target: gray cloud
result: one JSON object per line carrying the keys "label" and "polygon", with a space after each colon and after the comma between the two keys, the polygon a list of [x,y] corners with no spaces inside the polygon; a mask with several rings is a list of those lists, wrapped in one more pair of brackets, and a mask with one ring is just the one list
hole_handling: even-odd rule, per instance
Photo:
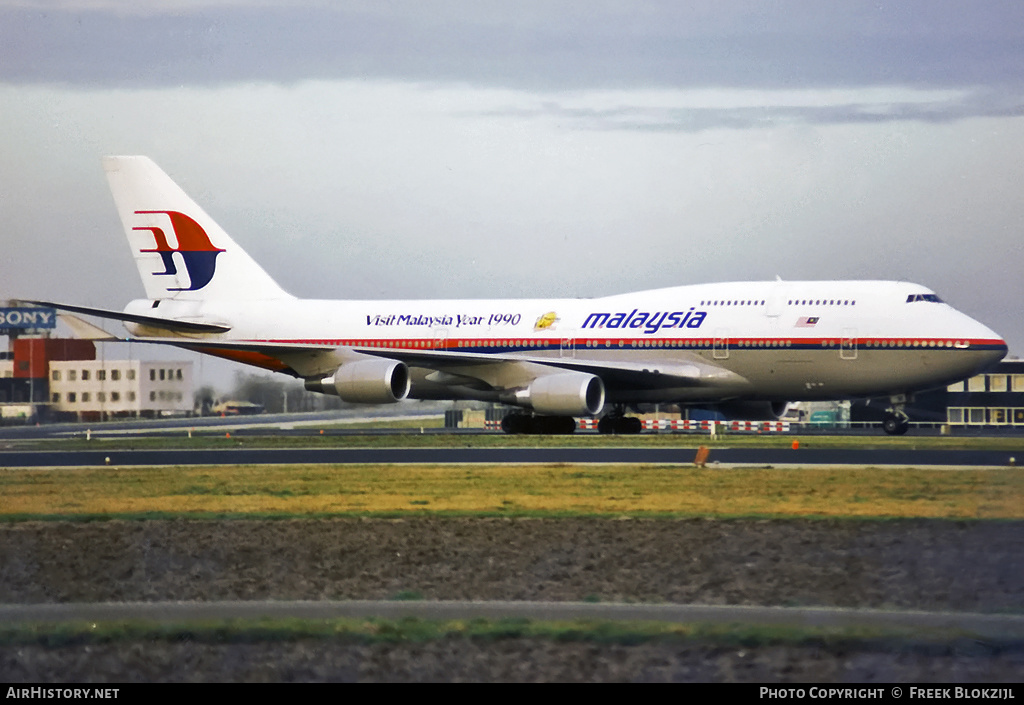
{"label": "gray cloud", "polygon": [[483,115],[524,119],[547,119],[556,120],[578,129],[698,132],[715,129],[745,129],[796,125],[863,124],[905,121],[944,123],[972,117],[1016,117],[1024,115],[1024,94],[1008,93],[1004,91],[976,90],[949,95],[935,100],[913,100],[913,92],[908,91],[905,101],[894,98],[892,102],[856,101],[815,104],[752,105],[724,107],[694,105],[682,107],[623,105],[602,108],[576,107],[556,99],[548,99],[533,107],[517,106],[487,111]]}
{"label": "gray cloud", "polygon": [[491,2],[389,3],[355,2],[317,6],[161,4],[151,13],[110,3],[91,10],[91,3],[0,8],[0,80],[11,82],[50,82],[110,86],[151,86],[256,81],[288,82],[312,79],[383,78],[428,81],[455,81],[546,90],[633,86],[800,87],[885,84],[926,86],[1021,85],[1024,60],[1024,3],[1003,2],[827,3],[796,0],[771,4],[751,1],[727,3],[503,3]]}

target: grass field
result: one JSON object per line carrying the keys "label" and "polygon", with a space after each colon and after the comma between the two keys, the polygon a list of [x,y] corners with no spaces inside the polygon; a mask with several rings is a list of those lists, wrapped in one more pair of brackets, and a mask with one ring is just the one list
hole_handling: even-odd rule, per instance
{"label": "grass field", "polygon": [[1024,472],[1015,468],[947,470],[892,468],[697,468],[681,466],[552,465],[497,466],[361,465],[198,466],[141,468],[11,469],[0,471],[0,520],[138,517],[304,517],[342,515],[450,514],[492,516],[606,516],[831,517],[854,518],[924,517],[954,519],[1024,519]]}
{"label": "grass field", "polygon": [[[159,624],[143,621],[74,622],[0,627],[0,648],[39,645],[51,648],[74,647],[123,641],[180,643],[237,644],[268,642],[286,642],[308,639],[359,644],[420,643],[441,639],[471,639],[478,643],[512,639],[544,639],[562,642],[633,645],[655,642],[725,647],[806,646],[837,653],[884,648],[891,650],[921,650],[931,655],[955,651],[957,642],[971,636],[958,631],[935,631],[924,634],[912,629],[793,625],[781,626],[686,624],[652,622],[617,622],[594,620],[567,621],[514,619],[425,620],[411,617],[399,619],[367,618],[339,618],[324,620],[280,619],[231,619]],[[985,650],[1022,650],[1019,640],[985,639]]]}
{"label": "grass field", "polygon": [[795,440],[803,448],[911,449],[984,449],[1024,453],[1024,436],[970,437],[944,436],[911,436],[893,437],[874,435],[720,434],[713,438],[700,434],[647,433],[635,436],[585,434],[563,435],[447,434],[421,434],[416,427],[408,433],[383,435],[365,434],[335,434],[328,428],[306,435],[262,435],[246,430],[195,431],[189,436],[189,428],[167,436],[128,436],[107,439],[94,432],[88,441],[84,430],[62,439],[5,440],[2,445],[17,450],[43,449],[56,450],[181,449],[231,448],[240,446],[255,448],[319,448],[323,447],[394,448],[468,447],[475,448],[620,448],[646,447],[695,448],[701,445],[712,447],[791,447]]}

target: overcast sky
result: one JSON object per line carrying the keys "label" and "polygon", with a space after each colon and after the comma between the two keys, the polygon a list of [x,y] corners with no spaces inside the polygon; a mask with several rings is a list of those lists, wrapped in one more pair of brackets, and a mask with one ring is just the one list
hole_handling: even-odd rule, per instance
{"label": "overcast sky", "polygon": [[290,292],[307,298],[382,298],[591,296],[672,285],[728,280],[882,278],[918,281],[1007,337],[1014,354],[1024,354],[1024,256],[1024,3],[926,0],[917,2],[791,1],[624,2],[374,1],[365,2],[0,0],[0,297],[38,297],[118,309],[143,293],[100,167],[105,154],[147,154],[172,176]]}

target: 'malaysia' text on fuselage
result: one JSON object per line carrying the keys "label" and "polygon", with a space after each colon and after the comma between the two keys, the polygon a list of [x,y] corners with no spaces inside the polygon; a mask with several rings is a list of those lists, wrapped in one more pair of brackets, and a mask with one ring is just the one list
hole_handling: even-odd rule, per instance
{"label": "'malaysia' text on fuselage", "polygon": [[662,329],[687,328],[699,328],[707,317],[707,312],[697,311],[692,306],[688,311],[664,312],[640,312],[636,309],[630,312],[609,313],[599,312],[589,314],[582,325],[583,328],[638,329],[642,328],[644,333],[653,334]]}

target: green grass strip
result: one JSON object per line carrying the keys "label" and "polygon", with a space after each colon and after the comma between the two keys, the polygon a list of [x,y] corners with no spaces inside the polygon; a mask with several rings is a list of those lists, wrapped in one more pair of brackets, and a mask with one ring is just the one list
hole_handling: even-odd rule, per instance
{"label": "green grass strip", "polygon": [[970,469],[844,468],[702,468],[654,465],[332,465],[256,465],[0,469],[0,520],[129,518],[136,519],[312,518],[354,516],[601,517],[891,518],[904,517],[966,520],[989,519],[1024,519],[1024,472],[1016,468]]}
{"label": "green grass strip", "polygon": [[901,629],[722,625],[603,621],[552,621],[515,618],[435,621],[409,617],[400,619],[344,618],[326,620],[268,619],[200,621],[162,624],[140,621],[75,622],[0,627],[0,647],[26,647],[61,648],[100,644],[150,642],[220,644],[244,644],[317,640],[354,644],[388,644],[419,643],[450,639],[466,639],[482,643],[518,639],[622,645],[661,643],[730,648],[753,648],[777,646],[811,647],[833,653],[853,651],[923,651],[929,654],[965,654],[1024,653],[1024,639],[988,639],[982,642],[968,634],[949,630],[924,632]]}
{"label": "green grass strip", "polygon": [[326,426],[323,434],[293,436],[248,434],[244,429],[211,431],[196,429],[189,438],[189,429],[183,429],[176,435],[153,437],[143,435],[109,438],[101,436],[102,427],[97,425],[90,440],[86,440],[84,430],[64,439],[28,440],[8,440],[4,444],[14,450],[139,450],[247,448],[626,448],[667,448],[694,449],[703,444],[711,448],[749,447],[788,448],[797,440],[802,448],[902,449],[926,450],[981,449],[1024,453],[1024,436],[965,437],[949,436],[914,436],[892,437],[877,435],[728,434],[720,433],[714,438],[700,434],[648,433],[635,436],[607,436],[594,434],[513,436],[502,434],[421,434],[414,431],[406,434],[383,435],[363,434],[332,434]]}

